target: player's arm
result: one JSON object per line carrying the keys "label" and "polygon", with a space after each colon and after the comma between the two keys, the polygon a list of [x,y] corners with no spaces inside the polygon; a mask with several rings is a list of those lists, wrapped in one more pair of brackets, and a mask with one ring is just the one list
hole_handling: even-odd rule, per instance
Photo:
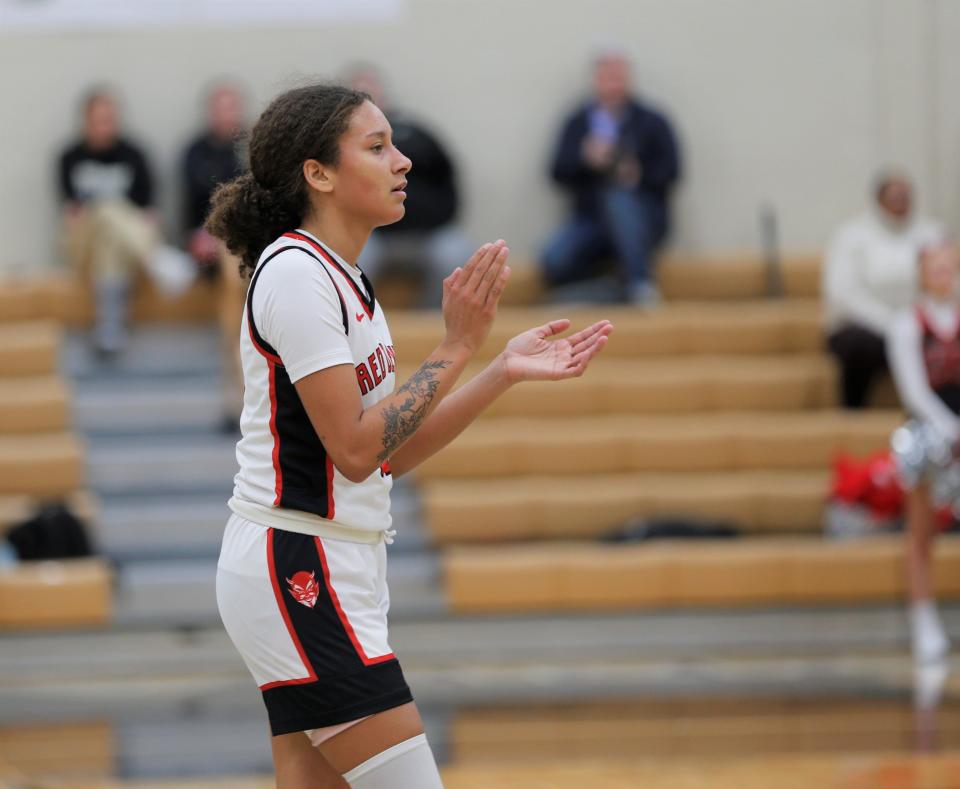
{"label": "player's arm", "polygon": [[482,246],[463,269],[457,269],[444,282],[444,319],[447,327],[446,338],[410,378],[393,393],[370,408],[363,408],[353,366],[340,364],[320,370],[296,381],[295,386],[313,426],[336,467],[352,482],[362,481],[393,455],[414,434],[453,386],[472,356],[487,336],[509,271],[505,266],[509,251],[502,241]]}
{"label": "player's arm", "polygon": [[458,390],[447,397],[424,422],[421,428],[391,457],[391,471],[396,477],[411,470],[451,442],[484,410],[513,384],[530,380],[562,380],[582,375],[591,360],[605,345],[613,327],[608,321],[601,321],[565,339],[551,340],[554,336],[567,330],[571,323],[563,318],[527,331],[510,341],[504,351],[479,374]]}
{"label": "player's arm", "polygon": [[922,330],[912,309],[905,309],[896,314],[888,329],[886,336],[886,350],[894,383],[901,401],[913,416],[934,426],[943,437],[953,443],[960,439],[960,420],[932,390],[923,359]]}

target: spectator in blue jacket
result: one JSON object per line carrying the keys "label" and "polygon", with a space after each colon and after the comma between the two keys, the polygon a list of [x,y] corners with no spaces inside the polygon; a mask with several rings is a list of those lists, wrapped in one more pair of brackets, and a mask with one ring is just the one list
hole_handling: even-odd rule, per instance
{"label": "spectator in blue jacket", "polygon": [[658,303],[660,295],[652,280],[652,255],[667,233],[669,225],[669,194],[680,173],[679,151],[671,125],[663,115],[633,98],[630,91],[630,68],[627,58],[621,52],[606,51],[595,59],[593,80],[594,96],[565,121],[553,159],[551,173],[554,180],[573,195],[574,216],[550,239],[542,259],[543,272],[548,285],[559,286],[601,275],[600,263],[615,258],[625,300],[645,307]]}

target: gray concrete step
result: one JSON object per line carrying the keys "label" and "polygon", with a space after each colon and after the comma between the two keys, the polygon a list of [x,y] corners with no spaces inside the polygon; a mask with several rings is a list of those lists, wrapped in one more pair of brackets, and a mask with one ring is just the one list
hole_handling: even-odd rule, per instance
{"label": "gray concrete step", "polygon": [[212,376],[197,376],[192,378],[142,379],[120,381],[98,380],[76,386],[73,401],[73,419],[77,428],[90,435],[148,435],[152,433],[195,433],[199,431],[213,434],[220,428],[224,418],[223,401],[218,381]]}
{"label": "gray concrete step", "polygon": [[[438,759],[445,759],[450,718],[458,707],[506,704],[564,704],[610,700],[645,702],[651,699],[771,698],[789,700],[899,699],[907,713],[914,693],[941,693],[948,669],[915,670],[906,650],[906,627],[901,607],[804,611],[732,612],[517,618],[474,618],[443,621],[402,618],[391,626],[391,639],[423,714]],[[230,763],[230,773],[269,771],[269,754],[260,695],[224,631],[216,627],[194,630],[115,630],[104,633],[25,634],[0,636],[0,725],[93,718],[113,723],[118,745],[127,774],[160,777],[182,774],[214,774]],[[960,632],[960,606],[943,610],[948,629],[955,638]],[[944,703],[956,705],[959,699],[948,684]]]}
{"label": "gray concrete step", "polygon": [[216,495],[200,494],[191,496],[169,497],[114,497],[101,500],[101,509],[97,523],[99,545],[105,553],[118,560],[125,562],[165,558],[215,557],[218,553],[224,527],[229,514],[225,499]]}
{"label": "gray concrete step", "polygon": [[100,495],[123,494],[127,495],[140,494],[148,496],[163,492],[170,494],[209,492],[228,498],[237,468],[235,453],[236,439],[229,436],[208,435],[182,436],[160,436],[91,441],[88,453],[88,478],[90,486]]}
{"label": "gray concrete step", "polygon": [[[136,561],[121,565],[118,572],[113,620],[116,627],[161,627],[172,628],[216,626],[219,622],[215,593],[216,556],[206,559]],[[445,607],[439,587],[439,561],[428,554],[392,555],[388,563],[391,595],[391,613],[393,618],[441,616]]]}
{"label": "gray concrete step", "polygon": [[[171,495],[150,491],[116,492],[117,488],[100,498],[100,511],[96,526],[99,547],[108,555],[122,562],[184,558],[214,558],[218,555],[224,527],[230,513],[226,504],[230,492],[220,480],[221,492],[200,492]],[[427,549],[417,493],[408,480],[397,480],[391,500],[393,527],[398,533],[390,555],[416,553]]]}
{"label": "gray concrete step", "polygon": [[62,355],[62,367],[68,376],[79,381],[97,380],[101,381],[143,378],[164,378],[172,376],[218,375],[221,364],[219,332],[212,326],[145,326],[136,328],[131,332],[129,346],[121,355],[106,362],[100,361],[92,351],[87,335],[81,332],[70,333],[65,339]]}
{"label": "gray concrete step", "polygon": [[[561,669],[592,664],[689,664],[770,662],[781,666],[853,655],[878,658],[907,655],[908,628],[904,610],[898,606],[806,610],[732,611],[672,613],[586,614],[526,617],[402,617],[391,625],[391,644],[407,665],[426,671],[437,669],[538,666]],[[243,665],[218,621],[209,626],[190,629],[159,629],[135,622],[108,631],[0,634],[0,687],[16,678],[30,684],[57,681],[146,680],[163,676],[243,673]],[[432,572],[417,561],[390,560],[390,583],[402,586],[404,574]],[[960,636],[960,605],[941,606],[941,612],[948,634],[956,641]],[[129,588],[122,577],[120,591]]]}

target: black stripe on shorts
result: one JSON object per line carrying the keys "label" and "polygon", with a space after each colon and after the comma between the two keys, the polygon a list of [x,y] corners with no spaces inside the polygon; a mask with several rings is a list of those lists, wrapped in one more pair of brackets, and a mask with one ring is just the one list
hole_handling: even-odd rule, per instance
{"label": "black stripe on shorts", "polygon": [[270,528],[268,535],[272,580],[293,638],[299,642],[299,650],[315,677],[312,681],[300,679],[264,686],[263,697],[268,713],[273,736],[339,724],[380,712],[412,701],[412,696],[396,657],[365,663],[347,632],[325,579],[316,537]]}

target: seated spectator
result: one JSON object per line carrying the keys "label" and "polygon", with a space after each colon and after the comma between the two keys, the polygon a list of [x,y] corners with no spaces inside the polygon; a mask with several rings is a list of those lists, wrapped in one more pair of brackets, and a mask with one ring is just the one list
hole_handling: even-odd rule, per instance
{"label": "seated spectator", "polygon": [[631,96],[629,63],[623,53],[608,51],[596,58],[593,75],[594,95],[565,121],[554,153],[551,172],[553,179],[574,197],[574,215],[549,242],[542,258],[543,276],[550,287],[599,277],[603,272],[599,265],[611,257],[615,258],[621,287],[620,297],[639,305],[653,305],[659,301],[659,293],[653,281],[652,256],[669,231],[669,194],[680,173],[678,147],[670,124],[664,116]]}
{"label": "seated spectator", "polygon": [[883,337],[895,311],[912,303],[916,295],[916,259],[921,248],[942,241],[943,229],[937,222],[914,214],[911,183],[903,173],[889,171],[877,178],[874,195],[875,203],[870,210],[841,227],[829,244],[824,265],[822,289],[825,303],[829,349],[837,358],[840,365],[842,402],[845,408],[857,409],[865,407],[872,385],[880,373],[888,369]]}
{"label": "seated spectator", "polygon": [[956,454],[960,437],[960,286],[960,251],[954,243],[925,248],[920,259],[920,296],[916,304],[896,312],[888,325],[887,348],[895,384],[911,420],[894,434],[892,445],[902,485],[907,491],[907,574],[909,583],[911,634],[914,657],[921,663],[942,659],[950,646],[937,611],[931,579],[932,550],[938,522],[944,515],[948,522],[960,513],[960,466]]}
{"label": "seated spectator", "polygon": [[83,103],[83,125],[81,138],[62,153],[59,163],[59,183],[64,205],[65,243],[68,257],[77,271],[92,279],[96,304],[95,347],[100,354],[109,356],[121,351],[127,342],[126,324],[130,287],[138,268],[144,265],[157,277],[179,280],[187,260],[179,251],[162,243],[154,202],[153,185],[146,157],[140,149],[121,135],[118,105],[114,97],[107,89],[99,88],[89,92]]}
{"label": "seated spectator", "polygon": [[442,293],[442,280],[462,261],[470,258],[473,248],[465,232],[456,221],[459,201],[455,166],[450,156],[436,136],[417,120],[390,104],[378,69],[368,65],[352,67],[344,80],[349,86],[367,93],[386,116],[392,127],[394,145],[413,161],[413,168],[407,176],[405,215],[401,222],[380,228],[372,234],[358,262],[361,268],[374,284],[388,267],[401,267],[416,274],[422,282],[419,306],[440,307]]}
{"label": "seated spectator", "polygon": [[219,267],[223,251],[223,245],[203,228],[203,224],[209,211],[210,199],[216,187],[240,175],[244,167],[237,147],[245,130],[242,96],[236,87],[226,82],[213,87],[207,95],[206,110],[206,127],[188,146],[183,155],[182,166],[184,193],[184,222],[187,232],[187,249],[200,266],[215,269]]}
{"label": "seated spectator", "polygon": [[182,171],[184,194],[184,219],[187,249],[202,270],[220,276],[219,319],[221,334],[223,420],[222,427],[225,432],[233,432],[238,428],[242,402],[242,375],[239,352],[240,328],[246,286],[240,275],[238,259],[227,251],[224,245],[205,230],[203,225],[209,211],[211,197],[217,186],[240,175],[244,167],[238,147],[245,131],[243,98],[237,86],[222,82],[208,92],[206,106],[206,128],[188,145],[183,156]]}

